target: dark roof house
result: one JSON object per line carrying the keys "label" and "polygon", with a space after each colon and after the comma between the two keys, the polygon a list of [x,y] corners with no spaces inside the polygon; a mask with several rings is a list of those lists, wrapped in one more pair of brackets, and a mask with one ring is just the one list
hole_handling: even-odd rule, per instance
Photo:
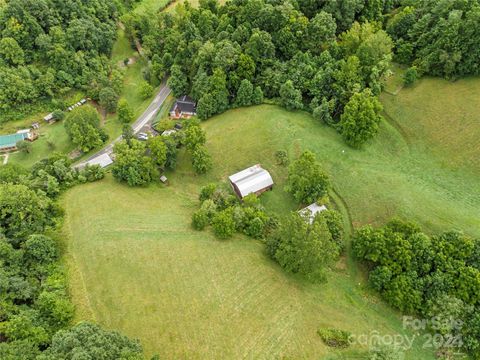
{"label": "dark roof house", "polygon": [[196,105],[195,101],[186,95],[185,95],[177,99],[170,110],[170,116],[175,119],[186,118],[196,115]]}

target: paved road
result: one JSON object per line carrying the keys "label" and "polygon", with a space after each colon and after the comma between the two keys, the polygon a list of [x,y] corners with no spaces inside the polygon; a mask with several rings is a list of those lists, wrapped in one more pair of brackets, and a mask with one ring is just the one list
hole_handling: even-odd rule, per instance
{"label": "paved road", "polygon": [[[133,132],[136,134],[146,125],[152,121],[159,110],[159,109],[171,91],[168,87],[165,82],[163,82],[159,91],[153,100],[148,107],[144,112],[132,125]],[[109,155],[113,152],[113,148],[114,144],[122,139],[122,136],[119,136],[111,142],[105,147],[101,150],[79,163],[74,166],[76,168],[80,168],[84,167],[87,163],[95,159],[104,154],[109,154]]]}

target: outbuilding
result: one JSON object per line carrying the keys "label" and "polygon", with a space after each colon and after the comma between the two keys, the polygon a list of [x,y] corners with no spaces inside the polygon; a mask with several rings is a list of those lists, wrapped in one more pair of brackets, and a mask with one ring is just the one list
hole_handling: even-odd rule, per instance
{"label": "outbuilding", "polygon": [[112,158],[110,157],[108,153],[105,153],[87,162],[86,165],[92,166],[94,165],[98,165],[102,168],[104,168],[112,164],[113,162]]}
{"label": "outbuilding", "polygon": [[48,123],[56,122],[55,121],[53,113],[50,113],[44,117],[44,121],[46,121]]}
{"label": "outbuilding", "polygon": [[231,185],[238,196],[243,199],[246,196],[252,193],[258,195],[273,188],[273,180],[269,172],[261,167],[259,164],[257,164],[230,176],[229,178]]}
{"label": "outbuilding", "polygon": [[309,223],[312,224],[316,214],[321,212],[327,210],[327,207],[324,205],[319,205],[316,203],[314,203],[300,210],[299,213],[303,216],[307,218],[308,218]]}

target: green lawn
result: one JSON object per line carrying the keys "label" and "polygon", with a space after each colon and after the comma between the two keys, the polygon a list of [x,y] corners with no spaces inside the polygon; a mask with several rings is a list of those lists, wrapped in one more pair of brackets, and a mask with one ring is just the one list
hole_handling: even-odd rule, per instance
{"label": "green lawn", "polygon": [[[74,146],[69,139],[64,127],[63,122],[59,122],[52,124],[46,124],[44,121],[43,123],[38,131],[39,135],[38,139],[32,143],[32,149],[31,153],[16,152],[9,155],[8,163],[15,163],[28,168],[37,162],[51,155],[51,153],[56,151],[67,154],[74,150]],[[54,147],[52,148],[48,145],[48,141],[54,142]]]}
{"label": "green lawn", "polygon": [[[209,231],[195,232],[190,228],[190,217],[196,206],[197,186],[191,181],[181,182],[185,169],[174,176],[170,187],[155,185],[147,188],[133,189],[117,184],[110,176],[102,182],[76,187],[62,199],[67,211],[64,230],[67,240],[67,258],[71,271],[71,292],[77,307],[77,319],[92,319],[109,328],[120,330],[130,336],[140,338],[148,355],[159,352],[160,358],[175,359],[293,358],[316,358],[335,353],[323,345],[315,331],[320,327],[337,327],[359,334],[375,331],[392,334],[403,332],[399,317],[366,290],[345,267],[342,261],[326,285],[311,285],[286,274],[266,257],[260,242],[239,236],[227,241],[217,241]],[[434,359],[431,355],[417,347],[409,353],[409,359]],[[344,354],[354,355],[360,350],[356,347]]]}
{"label": "green lawn", "polygon": [[[168,175],[171,186],[153,185],[147,188],[133,189],[117,183],[110,177],[101,182],[79,186],[69,191],[61,200],[66,209],[65,226],[67,261],[71,270],[72,295],[77,307],[77,319],[94,319],[103,325],[141,339],[148,354],[159,353],[162,358],[318,358],[338,354],[323,345],[316,333],[318,327],[335,327],[361,334],[376,330],[385,333],[402,332],[400,315],[389,309],[365,286],[363,274],[349,256],[341,260],[325,285],[312,285],[287,275],[266,257],[261,243],[241,236],[225,242],[215,240],[210,231],[196,232],[190,228],[190,216],[196,208],[199,186],[212,181],[225,180],[229,174],[258,162],[271,171],[276,185],[273,191],[262,195],[262,201],[270,211],[283,214],[298,207],[283,190],[287,170],[275,164],[275,150],[286,149],[292,159],[306,149],[314,151],[325,168],[331,175],[335,191],[332,197],[343,214],[357,226],[368,223],[381,224],[395,215],[418,221],[428,233],[457,228],[479,237],[480,189],[476,164],[468,159],[472,151],[478,156],[478,148],[455,151],[458,143],[469,143],[470,133],[479,134],[480,124],[474,121],[464,121],[470,131],[455,131],[460,122],[455,111],[448,115],[443,97],[433,94],[442,85],[451,86],[441,80],[424,79],[413,88],[404,89],[397,96],[381,95],[387,112],[396,117],[382,123],[379,137],[361,151],[347,148],[334,130],[317,123],[307,114],[289,112],[269,105],[229,111],[204,123],[208,138],[207,145],[213,157],[214,169],[206,176],[195,176],[185,153],[181,151],[179,168]],[[448,102],[476,101],[477,109],[479,99],[467,96],[479,83],[471,79],[452,84]],[[465,119],[476,119],[475,104],[459,105]],[[418,346],[407,355],[408,359],[431,359],[432,355],[421,350]],[[437,133],[439,129],[452,137],[447,141]],[[353,348],[351,353],[342,353],[348,359],[359,349]],[[403,103],[411,111],[401,111]],[[427,111],[419,112],[422,104]]]}

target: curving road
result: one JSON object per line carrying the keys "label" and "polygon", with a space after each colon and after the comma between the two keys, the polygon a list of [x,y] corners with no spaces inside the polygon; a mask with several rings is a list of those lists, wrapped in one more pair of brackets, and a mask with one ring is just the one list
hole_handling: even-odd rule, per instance
{"label": "curving road", "polygon": [[[138,133],[142,128],[153,120],[158,112],[161,106],[170,93],[171,91],[164,81],[161,85],[160,89],[155,97],[147,108],[142,114],[132,125],[132,127],[134,134]],[[114,144],[122,139],[122,136],[119,136],[102,149],[88,158],[74,165],[75,168],[82,168],[88,163],[95,160],[101,156],[101,155],[108,154],[110,155],[113,151]]]}

